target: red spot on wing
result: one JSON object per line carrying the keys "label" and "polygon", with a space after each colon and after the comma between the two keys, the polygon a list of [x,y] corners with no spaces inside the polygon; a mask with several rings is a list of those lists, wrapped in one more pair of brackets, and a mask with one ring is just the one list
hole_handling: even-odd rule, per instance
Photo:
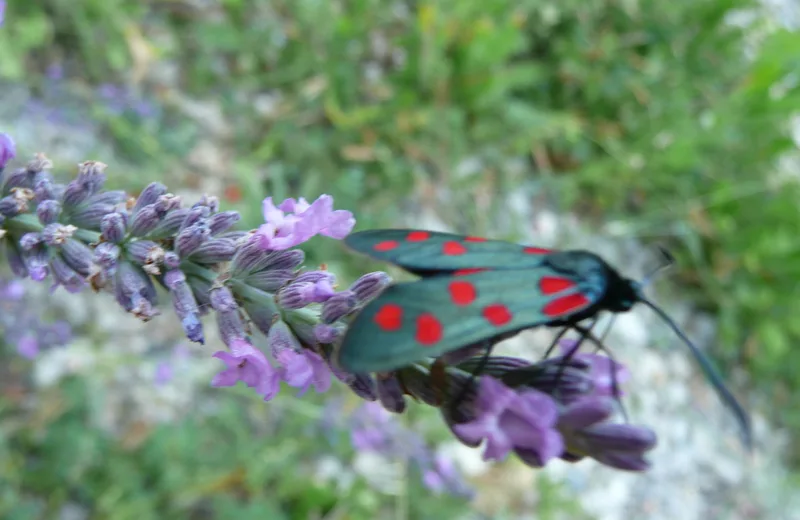
{"label": "red spot on wing", "polygon": [[415,337],[416,341],[424,346],[430,346],[438,342],[442,337],[443,327],[441,323],[434,315],[427,313],[423,313],[416,318],[416,332]]}
{"label": "red spot on wing", "polygon": [[416,242],[428,240],[430,237],[430,233],[425,231],[411,231],[406,238],[407,241],[412,242]]}
{"label": "red spot on wing", "polygon": [[551,277],[545,276],[540,279],[539,286],[541,292],[546,295],[554,294],[573,287],[577,284],[571,280],[559,277]]}
{"label": "red spot on wing", "polygon": [[543,314],[549,317],[559,317],[568,314],[589,304],[590,300],[583,294],[577,293],[555,299],[548,303],[542,310]]}
{"label": "red spot on wing", "polygon": [[453,272],[454,277],[455,276],[462,276],[482,272],[487,270],[487,268],[467,268],[463,269],[460,269]]}
{"label": "red spot on wing", "polygon": [[389,251],[394,249],[399,246],[399,242],[392,240],[386,240],[388,241],[383,241],[377,244],[373,248],[374,250],[382,252]]}
{"label": "red spot on wing", "polygon": [[384,304],[375,315],[373,319],[376,324],[384,331],[395,331],[400,329],[402,325],[403,310],[401,306],[394,304]]}
{"label": "red spot on wing", "polygon": [[482,237],[471,236],[467,236],[469,237],[464,238],[464,241],[469,242],[483,242],[487,241],[487,239]]}
{"label": "red spot on wing", "polygon": [[508,307],[502,304],[493,304],[485,307],[482,312],[484,318],[490,323],[495,326],[501,326],[511,321],[512,315]]}
{"label": "red spot on wing", "polygon": [[452,256],[456,255],[461,255],[467,252],[467,250],[465,246],[459,242],[455,241],[449,241],[444,243],[443,250],[443,254]]}
{"label": "red spot on wing", "polygon": [[468,305],[474,302],[477,296],[477,292],[475,287],[472,283],[465,281],[454,281],[450,283],[448,288],[453,302],[454,304],[463,306]]}
{"label": "red spot on wing", "polygon": [[527,254],[533,254],[537,255],[544,254],[548,254],[552,252],[552,250],[544,248],[536,247],[524,247],[523,252]]}
{"label": "red spot on wing", "polygon": [[468,267],[465,269],[457,269],[453,272],[453,276],[465,276],[469,274],[481,273],[484,271],[488,271],[488,269],[484,267]]}

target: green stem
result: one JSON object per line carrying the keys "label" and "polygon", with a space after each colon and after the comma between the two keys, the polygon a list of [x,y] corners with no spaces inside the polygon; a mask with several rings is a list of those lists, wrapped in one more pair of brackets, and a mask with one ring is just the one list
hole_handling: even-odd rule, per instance
{"label": "green stem", "polygon": [[215,283],[218,277],[218,273],[212,270],[204,268],[199,265],[189,261],[182,261],[179,268],[188,275],[190,274],[211,284]]}
{"label": "green stem", "polygon": [[101,233],[89,230],[83,229],[78,229],[74,235],[77,239],[87,244],[93,244],[98,243],[101,237]]}
{"label": "green stem", "polygon": [[10,232],[41,232],[44,227],[35,215],[28,213],[24,213],[10,219],[6,219],[2,226]]}

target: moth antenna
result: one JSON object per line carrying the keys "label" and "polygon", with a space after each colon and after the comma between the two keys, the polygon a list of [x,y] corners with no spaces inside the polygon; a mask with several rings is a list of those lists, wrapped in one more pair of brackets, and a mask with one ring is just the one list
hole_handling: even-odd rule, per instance
{"label": "moth antenna", "polygon": [[659,275],[673,267],[677,264],[675,257],[664,247],[659,245],[657,248],[661,255],[662,262],[643,278],[643,280],[639,283],[643,286],[649,285]]}
{"label": "moth antenna", "polygon": [[653,303],[640,295],[640,302],[652,309],[673,331],[688,347],[720,398],[734,415],[740,427],[743,441],[747,449],[751,451],[753,442],[750,421],[748,415],[724,383],[723,379],[709,358],[693,344],[685,334],[663,310]]}

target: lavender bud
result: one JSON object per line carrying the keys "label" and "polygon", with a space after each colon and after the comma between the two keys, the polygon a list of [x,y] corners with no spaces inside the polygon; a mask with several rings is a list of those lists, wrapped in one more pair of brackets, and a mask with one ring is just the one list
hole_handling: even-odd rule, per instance
{"label": "lavender bud", "polygon": [[168,194],[161,195],[155,203],[153,204],[156,210],[162,218],[169,212],[176,209],[179,209],[181,205],[181,198],[170,193],[166,193]]}
{"label": "lavender bud", "polygon": [[10,173],[7,178],[5,184],[5,190],[9,191],[15,187],[30,188],[32,184],[33,175],[25,168],[19,168]]}
{"label": "lavender bud", "polygon": [[349,290],[354,293],[359,303],[364,303],[369,301],[378,296],[390,283],[391,279],[387,273],[381,272],[374,272],[363,275],[350,286]]}
{"label": "lavender bud", "polygon": [[217,235],[217,238],[224,238],[233,240],[237,243],[237,247],[240,247],[247,243],[247,239],[252,234],[247,231],[230,231]]}
{"label": "lavender bud", "polygon": [[355,309],[358,303],[354,293],[347,291],[334,294],[323,303],[321,315],[321,319],[323,323],[330,324],[338,320],[348,314]]}
{"label": "lavender bud", "polygon": [[65,208],[72,208],[76,207],[88,199],[92,194],[88,187],[80,183],[76,179],[68,183],[62,197],[62,203]]}
{"label": "lavender bud", "polygon": [[174,252],[171,251],[164,254],[164,265],[170,269],[175,269],[179,267],[181,263],[180,257]]}
{"label": "lavender bud", "polygon": [[278,320],[271,328],[267,337],[268,343],[275,358],[280,358],[281,351],[286,350],[292,350],[296,352],[303,352],[302,347],[289,326],[284,321]]}
{"label": "lavender bud", "polygon": [[247,285],[269,293],[273,293],[277,291],[291,280],[294,275],[294,270],[282,269],[280,270],[265,270],[256,272],[249,275],[243,280]]}
{"label": "lavender bud", "polygon": [[22,204],[14,197],[9,195],[0,199],[0,214],[10,218],[16,216],[27,208],[27,206]]}
{"label": "lavender bud", "polygon": [[335,275],[329,271],[319,270],[307,271],[298,275],[293,281],[293,283],[317,283],[321,281],[325,281],[331,284],[335,283]]}
{"label": "lavender bud", "polygon": [[377,392],[378,398],[385,409],[395,413],[401,413],[405,410],[406,404],[402,387],[398,379],[395,374],[390,373],[388,374],[379,374],[376,379],[377,383]]}
{"label": "lavender bud", "polygon": [[261,249],[259,239],[251,237],[244,245],[240,246],[239,250],[233,260],[233,267],[232,272],[234,276],[250,273],[269,268],[272,269],[294,269],[301,265],[305,258],[304,253],[298,249],[272,252]]}
{"label": "lavender bud", "polygon": [[294,283],[280,289],[278,293],[276,299],[279,306],[288,309],[300,309],[312,303],[315,284],[309,283],[294,284]]}
{"label": "lavender bud", "polygon": [[194,208],[204,207],[209,209],[211,213],[216,213],[219,209],[219,199],[215,196],[211,196],[204,194],[199,201],[192,206]]}
{"label": "lavender bud", "polygon": [[16,170],[10,174],[5,183],[5,189],[9,191],[16,187],[31,189],[35,187],[38,181],[49,176],[44,170],[51,168],[53,163],[42,154],[36,154],[33,160],[28,163],[25,168]]}
{"label": "lavender bud", "polygon": [[19,278],[26,278],[29,274],[26,264],[21,253],[16,245],[12,242],[5,248],[8,262],[13,274]]}
{"label": "lavender bud", "polygon": [[57,285],[62,285],[69,293],[76,293],[81,291],[85,285],[84,279],[73,269],[72,269],[60,255],[54,255],[50,260],[49,265]]}
{"label": "lavender bud", "polygon": [[0,171],[5,168],[6,164],[16,157],[16,145],[10,136],[5,133],[0,133]]}
{"label": "lavender bud", "polygon": [[41,237],[48,246],[60,246],[64,244],[66,240],[72,237],[74,233],[78,228],[72,225],[65,225],[58,223],[46,225],[41,233]]}
{"label": "lavender bud", "polygon": [[210,214],[210,209],[204,206],[193,206],[189,211],[186,216],[184,220],[181,224],[180,230],[188,228],[201,221],[204,221]]}
{"label": "lavender bud", "polygon": [[233,339],[242,339],[246,337],[246,332],[239,312],[239,308],[232,294],[226,287],[220,286],[216,286],[211,289],[210,294],[210,300],[212,308],[216,311],[218,327],[222,338],[226,345],[230,344]]}
{"label": "lavender bud", "polygon": [[54,200],[44,200],[37,205],[37,216],[39,220],[44,226],[56,222],[61,212],[61,204]]}
{"label": "lavender bud", "polygon": [[313,331],[315,337],[318,342],[324,344],[333,344],[342,336],[343,328],[339,326],[324,324],[318,324],[314,326]]}
{"label": "lavender bud", "polygon": [[151,279],[144,272],[141,268],[127,261],[123,261],[118,264],[114,286],[116,299],[125,310],[133,314],[143,321],[148,321],[158,313],[156,306],[156,292]]}
{"label": "lavender bud", "polygon": [[109,213],[103,217],[100,227],[103,239],[109,242],[118,243],[122,242],[125,238],[127,217],[122,213],[116,212],[114,213]]}
{"label": "lavender bud", "polygon": [[34,191],[36,200],[40,203],[46,200],[54,200],[60,198],[60,194],[58,188],[50,179],[44,178],[37,182]]}
{"label": "lavender bud", "polygon": [[250,240],[241,245],[233,259],[231,269],[232,275],[237,276],[243,274],[249,273],[255,270],[254,268],[265,254],[260,248],[257,240]]}
{"label": "lavender bud", "polygon": [[94,249],[93,258],[93,263],[101,267],[105,270],[109,270],[115,268],[121,253],[120,247],[112,243],[106,242],[100,244]]}
{"label": "lavender bud", "polygon": [[20,247],[24,251],[29,251],[33,249],[43,242],[44,240],[41,233],[33,232],[29,232],[22,236],[19,242]]}
{"label": "lavender bud", "polygon": [[201,244],[201,245],[191,253],[190,257],[194,262],[210,264],[230,261],[233,257],[237,248],[234,241],[226,239],[213,239]]}
{"label": "lavender bud", "polygon": [[87,187],[90,194],[93,194],[99,191],[102,187],[105,181],[106,177],[104,172],[107,167],[106,164],[96,161],[87,161],[79,164],[78,182]]}
{"label": "lavender bud", "polygon": [[332,371],[335,377],[344,383],[348,385],[353,392],[360,397],[368,401],[373,401],[377,400],[377,392],[375,380],[368,374],[356,374],[345,372],[334,365],[329,363]]}
{"label": "lavender bud", "polygon": [[301,265],[305,259],[305,255],[303,251],[298,249],[293,249],[291,250],[268,253],[262,257],[262,262],[259,263],[258,270],[263,269],[295,269]]}
{"label": "lavender bud", "polygon": [[159,223],[160,217],[158,213],[153,205],[149,205],[136,212],[131,220],[129,228],[130,234],[134,236],[141,237],[146,235],[155,229]]}
{"label": "lavender bud", "polygon": [[183,222],[188,214],[189,209],[185,208],[181,208],[169,212],[165,215],[162,221],[151,231],[147,235],[148,238],[157,239],[163,239],[173,236],[180,229]]}
{"label": "lavender bud", "polygon": [[105,181],[105,176],[103,172],[107,166],[103,163],[92,161],[88,161],[80,164],[77,178],[72,181],[67,185],[62,199],[62,203],[65,208],[74,208],[86,201],[100,189]]}
{"label": "lavender bud", "polygon": [[156,275],[160,274],[159,266],[163,263],[165,252],[163,248],[153,241],[145,240],[136,240],[127,245],[126,250],[129,258],[134,262],[144,268],[145,272],[152,275]]}
{"label": "lavender bud", "polygon": [[143,189],[136,201],[132,210],[132,213],[136,214],[145,207],[153,204],[157,201],[159,197],[167,192],[167,188],[162,184],[155,182],[153,182]]}
{"label": "lavender bud", "polygon": [[116,210],[116,206],[111,204],[106,204],[86,203],[79,206],[70,213],[69,221],[82,228],[94,230],[99,230],[103,218]]}
{"label": "lavender bud", "polygon": [[198,223],[186,228],[179,232],[175,240],[175,252],[182,258],[186,258],[208,239],[210,234],[208,227],[205,223]]}
{"label": "lavender bud", "polygon": [[107,204],[116,206],[126,201],[128,196],[126,192],[119,190],[115,190],[111,191],[107,191],[98,193],[94,195],[87,200],[87,204],[91,205],[94,204]]}
{"label": "lavender bud", "polygon": [[74,239],[68,239],[61,245],[61,254],[68,265],[80,274],[85,277],[90,275],[92,269],[93,259],[93,250],[83,243]]}
{"label": "lavender bud", "polygon": [[10,195],[0,199],[0,214],[10,218],[29,210],[28,204],[35,196],[33,191],[29,189],[16,187],[11,189]]}
{"label": "lavender bud", "polygon": [[210,217],[208,223],[212,235],[216,235],[227,230],[239,221],[241,217],[239,213],[235,211],[226,211],[224,212],[218,213]]}
{"label": "lavender bud", "polygon": [[187,338],[194,342],[204,344],[204,338],[202,326],[199,317],[197,303],[189,286],[183,272],[179,270],[170,270],[165,274],[164,281],[171,294],[174,308],[181,321],[182,326],[186,334]]}

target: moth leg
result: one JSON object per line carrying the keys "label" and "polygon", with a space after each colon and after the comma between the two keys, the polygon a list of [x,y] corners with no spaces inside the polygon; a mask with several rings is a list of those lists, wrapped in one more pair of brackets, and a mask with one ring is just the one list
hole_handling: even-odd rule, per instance
{"label": "moth leg", "polygon": [[[603,351],[612,362],[612,365],[616,365],[617,363],[615,358],[611,352],[599,339],[592,335],[590,330],[575,324],[574,329],[582,333],[582,339],[587,339],[595,345],[596,351]],[[611,372],[612,392],[613,396],[620,409],[622,415],[625,422],[629,423],[628,415],[624,405],[621,399],[621,394],[617,380],[616,371],[612,368]],[[573,353],[577,352],[577,348],[570,352]]]}
{"label": "moth leg", "polygon": [[543,361],[548,358],[559,342],[571,327],[564,327],[556,336],[549,346],[542,358]]}
{"label": "moth leg", "polygon": [[453,401],[451,405],[453,408],[457,408],[463,401],[466,397],[471,386],[475,384],[475,379],[484,369],[489,359],[495,343],[489,342],[484,352],[478,365],[471,373],[469,378],[462,387],[459,393]]}

